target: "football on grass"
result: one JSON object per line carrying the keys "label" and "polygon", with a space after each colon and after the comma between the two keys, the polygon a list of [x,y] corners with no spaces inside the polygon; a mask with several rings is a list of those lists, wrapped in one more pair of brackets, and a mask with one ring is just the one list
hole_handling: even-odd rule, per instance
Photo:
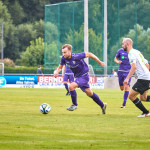
{"label": "football on grass", "polygon": [[46,114],[48,114],[50,112],[51,108],[49,104],[45,103],[43,103],[42,105],[41,103],[40,109],[41,113]]}

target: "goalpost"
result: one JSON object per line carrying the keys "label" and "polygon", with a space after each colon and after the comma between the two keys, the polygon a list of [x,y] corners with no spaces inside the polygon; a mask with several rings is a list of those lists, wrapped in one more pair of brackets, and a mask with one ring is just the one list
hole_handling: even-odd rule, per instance
{"label": "goalpost", "polygon": [[4,73],[4,63],[0,63],[0,75],[2,75],[3,77]]}

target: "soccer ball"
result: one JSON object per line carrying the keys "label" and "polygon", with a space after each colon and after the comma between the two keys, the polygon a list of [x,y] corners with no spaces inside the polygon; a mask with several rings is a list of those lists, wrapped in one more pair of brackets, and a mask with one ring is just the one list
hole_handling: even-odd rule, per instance
{"label": "soccer ball", "polygon": [[41,113],[46,114],[48,114],[50,112],[51,108],[49,104],[45,103],[43,103],[42,105],[41,103],[40,109]]}

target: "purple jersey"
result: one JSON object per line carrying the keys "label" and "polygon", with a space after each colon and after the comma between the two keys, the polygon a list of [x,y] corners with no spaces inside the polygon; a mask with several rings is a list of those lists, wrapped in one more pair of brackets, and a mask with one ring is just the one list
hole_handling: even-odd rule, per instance
{"label": "purple jersey", "polygon": [[88,65],[84,62],[83,58],[85,58],[85,53],[83,52],[84,53],[80,53],[72,54],[70,59],[63,58],[65,57],[63,55],[61,59],[60,65],[65,65],[69,67],[72,71],[74,74],[75,78],[82,76],[89,72],[89,70]]}
{"label": "purple jersey", "polygon": [[72,74],[73,74],[72,70],[67,66],[66,65],[65,74],[69,74],[67,75]]}
{"label": "purple jersey", "polygon": [[116,55],[116,59],[117,58],[123,62],[119,65],[119,67],[118,71],[127,72],[129,72],[131,67],[130,63],[129,62],[128,53],[125,51],[124,50],[122,47],[121,49],[119,49]]}

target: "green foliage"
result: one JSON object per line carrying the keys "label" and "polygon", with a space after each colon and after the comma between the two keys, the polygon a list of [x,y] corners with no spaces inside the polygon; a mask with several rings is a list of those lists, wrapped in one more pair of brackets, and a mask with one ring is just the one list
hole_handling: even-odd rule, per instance
{"label": "green foliage", "polygon": [[[7,4],[8,9],[10,14],[11,14],[11,17],[13,21],[13,24],[17,25],[23,22],[23,20],[25,16],[24,10],[23,9],[18,0],[15,0]],[[5,1],[4,5],[6,3]]]}
{"label": "green foliage", "polygon": [[33,24],[22,24],[18,26],[17,25],[16,32],[19,42],[19,51],[21,51],[21,52],[26,50],[26,49],[30,44],[29,40],[30,41],[31,41],[35,39],[37,35],[36,31],[33,27]]}
{"label": "green foliage", "polygon": [[44,41],[43,39],[39,37],[39,38],[34,41],[32,41],[30,42],[30,46],[27,47],[26,51],[22,53],[20,61],[22,65],[29,66],[36,66],[44,64],[43,60],[44,58]]}
{"label": "green foliage", "polygon": [[[143,30],[145,29],[141,26],[139,25],[135,26],[134,25],[134,29],[130,29],[128,33],[122,37],[121,36],[120,43],[121,44],[124,37],[128,37],[132,39],[133,41],[133,46],[136,50],[137,49],[142,52],[145,58],[149,60],[150,56],[150,41],[149,43],[150,37],[150,28],[146,29],[148,30]],[[113,46],[112,46],[110,55],[107,57],[109,57],[108,61],[109,59],[109,65],[115,65],[114,61],[112,61],[112,57],[114,59],[118,49],[118,44],[117,44]],[[136,32],[137,30],[137,34]],[[137,44],[138,43],[140,44]]]}
{"label": "green foliage", "polygon": [[[9,73],[12,74],[10,73],[15,74],[36,74],[37,72],[37,67],[29,67],[23,66],[9,67],[5,66],[4,69],[5,74]],[[43,71],[43,68],[42,69]]]}
{"label": "green foliage", "polygon": [[8,12],[8,10],[6,6],[1,2],[3,1],[0,1],[0,22],[7,22],[12,23],[11,16]]}
{"label": "green foliage", "polygon": [[33,29],[34,30],[36,31],[36,38],[40,37],[44,39],[44,22],[45,21],[42,20],[34,22]]}
{"label": "green foliage", "polygon": [[56,25],[50,22],[46,22],[45,25],[45,32],[46,30],[45,35],[45,40],[47,44],[49,44],[53,42],[57,42],[58,38],[58,29]]}

